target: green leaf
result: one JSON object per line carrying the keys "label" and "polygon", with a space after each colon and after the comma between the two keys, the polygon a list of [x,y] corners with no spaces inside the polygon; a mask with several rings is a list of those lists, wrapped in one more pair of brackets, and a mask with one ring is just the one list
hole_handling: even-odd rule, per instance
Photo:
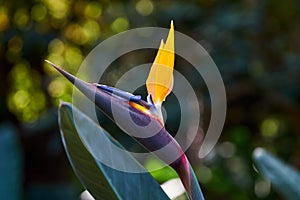
{"label": "green leaf", "polygon": [[[68,103],[62,103],[59,109],[59,121],[63,142],[69,159],[74,170],[82,183],[95,199],[165,199],[169,199],[160,186],[151,176],[130,154],[123,151],[124,149],[118,142],[114,140],[97,124],[70,104]],[[109,164],[116,164],[122,168],[132,167],[135,170],[143,171],[145,173],[130,173],[114,169],[103,164],[97,160],[90,154],[91,148],[93,148],[92,151],[98,153],[97,158],[107,158],[111,163]],[[115,151],[116,148],[112,148],[113,145],[117,145],[122,151]],[[77,126],[76,126],[74,118],[76,118]]]}
{"label": "green leaf", "polygon": [[159,183],[163,183],[171,179],[175,178],[179,177],[178,176],[175,170],[173,170],[170,166],[166,166],[162,161],[157,158],[153,156],[149,156],[145,162],[144,166],[150,173]]}
{"label": "green leaf", "polygon": [[199,200],[203,200],[205,199],[203,195],[202,191],[198,182],[198,180],[193,170],[191,165],[189,164],[190,171],[191,187],[192,199]]}
{"label": "green leaf", "polygon": [[261,148],[256,148],[253,154],[253,158],[258,169],[260,173],[262,173],[265,177],[266,178],[271,181],[273,185],[277,188],[277,190],[281,192],[286,198],[291,200],[295,199],[300,199],[300,189],[299,185],[300,181],[300,174],[296,170],[277,158],[273,155]]}

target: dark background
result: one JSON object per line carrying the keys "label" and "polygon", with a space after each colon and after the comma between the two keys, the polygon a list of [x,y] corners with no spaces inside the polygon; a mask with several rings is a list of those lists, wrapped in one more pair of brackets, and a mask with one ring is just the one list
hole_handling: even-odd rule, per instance
{"label": "dark background", "polygon": [[[147,0],[130,1],[40,0],[0,1],[0,81],[0,122],[0,190],[10,194],[10,199],[76,199],[83,189],[73,173],[63,149],[57,123],[57,107],[60,99],[71,101],[72,86],[42,60],[48,59],[72,73],[76,72],[85,56],[100,42],[112,35],[128,29],[148,26],[169,27],[170,20],[174,20],[176,30],[190,36],[201,44],[209,53],[218,67],[225,83],[228,103],[228,108],[225,126],[217,147],[206,159],[199,160],[196,155],[197,146],[190,149],[188,153],[197,174],[206,199],[281,199],[280,194],[264,179],[255,171],[251,157],[253,149],[259,146],[265,148],[295,167],[300,169],[300,89],[300,2],[296,0],[281,1],[277,0],[251,0],[235,1],[231,0],[169,1],[156,2]],[[202,128],[205,130],[209,121],[209,110],[210,105],[208,93],[204,85],[198,88],[203,98],[204,119]],[[142,57],[139,52],[124,58],[122,65],[131,65],[142,58],[148,62],[154,60],[154,52],[145,52]],[[185,66],[178,66],[179,71]]]}

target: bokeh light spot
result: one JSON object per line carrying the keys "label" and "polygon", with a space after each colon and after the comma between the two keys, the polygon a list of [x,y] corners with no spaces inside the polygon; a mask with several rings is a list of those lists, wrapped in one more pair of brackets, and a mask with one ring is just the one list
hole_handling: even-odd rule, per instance
{"label": "bokeh light spot", "polygon": [[72,72],[75,73],[80,65],[83,59],[83,56],[81,50],[75,46],[67,46],[64,55],[65,60],[67,63],[69,68],[67,70],[72,73]]}
{"label": "bokeh light spot", "polygon": [[116,19],[111,25],[111,29],[115,32],[117,33],[120,32],[127,30],[129,27],[129,22],[127,18],[123,17],[120,17]]}
{"label": "bokeh light spot", "polygon": [[50,11],[50,14],[55,18],[60,19],[64,18],[68,15],[70,3],[70,1],[66,0],[44,0],[44,2],[47,7]]}
{"label": "bokeh light spot", "polygon": [[141,15],[146,16],[150,15],[153,11],[154,7],[152,2],[148,0],[141,0],[137,2],[136,5],[136,11]]}
{"label": "bokeh light spot", "polygon": [[96,2],[90,2],[86,7],[84,11],[84,13],[85,17],[90,18],[97,19],[101,16],[102,12],[102,9],[100,3]]}
{"label": "bokeh light spot", "polygon": [[233,143],[229,142],[224,142],[219,145],[217,150],[218,150],[219,155],[225,158],[229,158],[233,156],[236,150],[236,149]]}
{"label": "bokeh light spot", "polygon": [[21,82],[21,83],[25,80],[26,80],[29,74],[29,68],[27,63],[19,62],[21,63],[17,63],[12,69],[10,73],[10,77],[14,80],[14,84],[15,83]]}
{"label": "bokeh light spot", "polygon": [[261,179],[259,179],[255,182],[254,191],[255,193],[258,198],[264,198],[268,196],[271,190],[271,183],[269,181]]}
{"label": "bokeh light spot", "polygon": [[212,172],[210,168],[204,165],[200,165],[199,167],[195,169],[195,172],[199,181],[202,183],[207,183],[211,180],[212,176]]}
{"label": "bokeh light spot", "polygon": [[226,164],[228,165],[230,169],[233,173],[242,175],[242,170],[246,168],[246,165],[242,159],[243,158],[241,158],[237,156],[234,156],[229,159],[228,160]]}
{"label": "bokeh light spot", "polygon": [[75,23],[71,24],[66,28],[65,34],[67,38],[80,45],[84,44],[86,43],[88,39],[86,34],[84,30],[79,24]]}
{"label": "bokeh light spot", "polygon": [[15,23],[17,27],[21,28],[25,26],[26,26],[29,21],[30,18],[29,17],[27,9],[21,8],[17,10],[14,15],[14,23]]}
{"label": "bokeh light spot", "polygon": [[56,38],[56,39],[53,40],[49,43],[48,48],[48,52],[53,53],[59,54],[59,55],[63,54],[64,50],[64,43],[60,40]]}
{"label": "bokeh light spot", "polygon": [[65,93],[66,89],[66,84],[64,79],[58,78],[56,79],[55,79],[49,84],[48,89],[48,93],[49,91],[50,96],[55,97],[56,97],[56,98],[61,96]]}
{"label": "bokeh light spot", "polygon": [[34,5],[31,10],[31,15],[32,19],[37,20],[35,21],[40,21],[44,20],[47,15],[47,8],[42,4],[36,4],[38,5]]}
{"label": "bokeh light spot", "polygon": [[14,105],[16,105],[17,109],[22,109],[26,107],[29,103],[30,99],[28,92],[23,90],[18,90],[20,91],[17,91],[13,97]]}
{"label": "bokeh light spot", "polygon": [[268,118],[264,120],[261,125],[261,134],[266,138],[272,138],[276,136],[278,132],[280,124],[279,120],[278,120],[274,118]]}
{"label": "bokeh light spot", "polygon": [[0,8],[0,31],[3,31],[9,27],[9,18],[5,9],[4,8]]}
{"label": "bokeh light spot", "polygon": [[87,38],[89,43],[93,43],[94,42],[99,38],[100,32],[100,27],[98,23],[93,20],[89,20],[85,22],[83,26],[84,32]]}

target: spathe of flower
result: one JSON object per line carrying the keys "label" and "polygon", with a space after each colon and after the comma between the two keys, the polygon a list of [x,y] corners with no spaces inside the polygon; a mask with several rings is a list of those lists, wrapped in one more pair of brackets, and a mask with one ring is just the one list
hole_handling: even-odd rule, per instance
{"label": "spathe of flower", "polygon": [[146,81],[146,85],[148,93],[148,102],[152,101],[156,108],[158,117],[163,121],[162,116],[161,109],[161,105],[167,96],[171,91],[173,87],[173,72],[175,57],[174,51],[175,47],[174,42],[174,28],[173,21],[171,21],[170,31],[169,32],[168,37],[165,44],[161,39],[161,43],[157,54],[149,73],[148,77]]}
{"label": "spathe of flower", "polygon": [[[187,192],[189,199],[204,199],[199,186],[186,156],[177,142],[168,132],[165,128],[162,122],[160,107],[165,98],[170,92],[172,90],[173,82],[174,50],[174,32],[173,23],[171,23],[171,29],[166,44],[161,44],[161,46],[149,74],[147,81],[147,89],[149,93],[148,102],[141,99],[141,97],[129,93],[115,88],[100,84],[88,83],[77,78],[49,61],[46,61],[56,69],[78,88],[82,93],[96,104],[98,108],[115,122],[114,113],[115,111],[120,117],[124,116],[124,124],[117,124],[122,129],[129,135],[164,162],[170,165],[178,174]],[[146,129],[142,131],[140,127],[136,126],[126,126],[126,120],[130,120],[140,125],[147,125],[151,120],[152,126],[152,130]],[[163,71],[168,68],[164,75],[168,79],[164,83],[164,79],[159,76],[159,71]],[[140,137],[137,137],[135,133],[139,132]],[[152,134],[153,129],[156,134]],[[130,118],[127,117],[129,113]]]}

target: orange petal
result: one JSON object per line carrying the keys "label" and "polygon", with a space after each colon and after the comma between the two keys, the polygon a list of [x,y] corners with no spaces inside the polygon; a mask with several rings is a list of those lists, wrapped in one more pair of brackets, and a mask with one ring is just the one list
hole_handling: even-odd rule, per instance
{"label": "orange petal", "polygon": [[146,83],[148,94],[151,94],[153,101],[155,105],[160,105],[164,101],[166,97],[171,91],[173,87],[173,72],[175,56],[174,51],[174,30],[173,21],[171,21],[171,26],[165,45],[162,40],[157,54],[153,64],[150,70]]}

